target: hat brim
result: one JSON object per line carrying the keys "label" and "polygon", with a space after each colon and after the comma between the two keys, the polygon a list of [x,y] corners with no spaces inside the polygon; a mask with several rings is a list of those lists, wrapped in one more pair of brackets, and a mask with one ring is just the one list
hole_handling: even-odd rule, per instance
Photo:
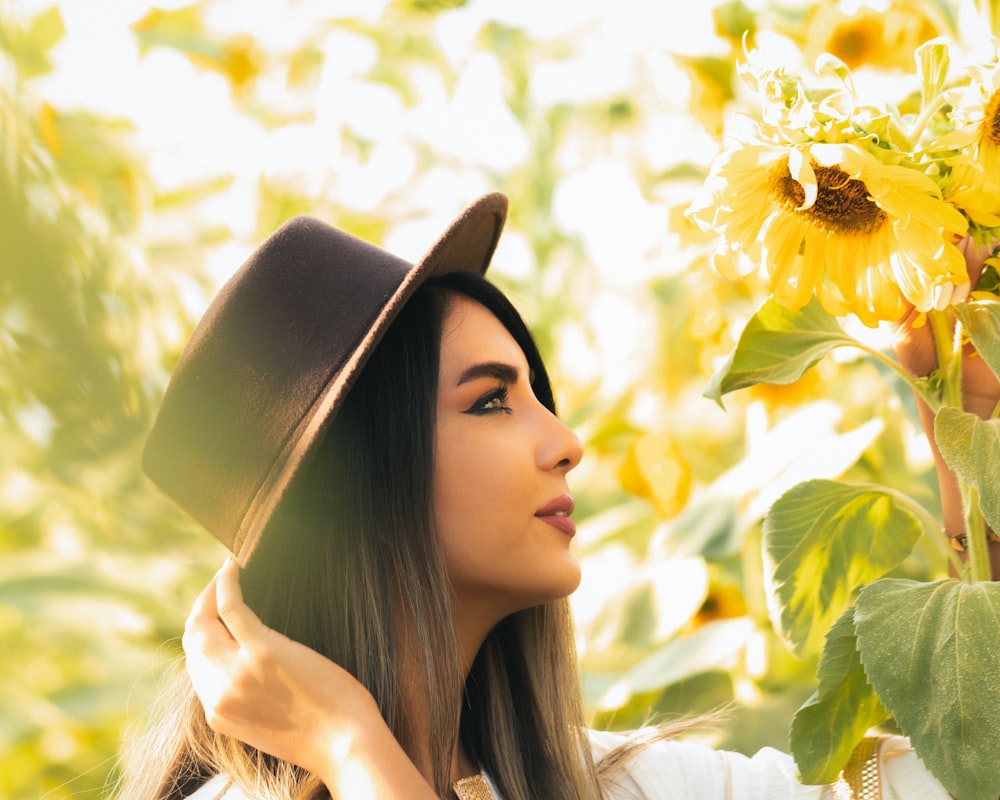
{"label": "hat brim", "polygon": [[331,422],[340,403],[348,392],[377,345],[408,300],[424,281],[432,277],[454,272],[485,272],[489,266],[506,219],[507,198],[501,193],[489,193],[475,200],[454,220],[429,249],[414,265],[382,308],[361,341],[296,426],[253,497],[237,530],[231,549],[241,563],[245,564],[253,554],[268,523],[292,482],[308,462]]}

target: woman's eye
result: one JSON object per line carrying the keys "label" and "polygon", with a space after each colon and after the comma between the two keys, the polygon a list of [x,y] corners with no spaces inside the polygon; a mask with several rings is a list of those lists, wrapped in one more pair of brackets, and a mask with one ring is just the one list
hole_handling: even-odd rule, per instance
{"label": "woman's eye", "polygon": [[499,412],[510,414],[511,410],[506,404],[508,392],[507,387],[503,386],[492,391],[477,400],[467,412],[473,414],[484,415]]}

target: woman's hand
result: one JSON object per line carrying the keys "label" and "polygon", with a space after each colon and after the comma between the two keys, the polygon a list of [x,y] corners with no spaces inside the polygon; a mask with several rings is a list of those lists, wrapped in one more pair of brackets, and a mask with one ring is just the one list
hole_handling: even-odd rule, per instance
{"label": "woman's hand", "polygon": [[[926,322],[919,327],[913,327],[922,314],[912,308],[894,327],[893,346],[900,364],[912,374],[919,377],[928,376],[937,366],[937,360],[931,327]],[[965,410],[984,418],[988,417],[1000,400],[1000,381],[985,362],[970,345],[966,349],[962,366],[963,402]],[[971,287],[975,287],[982,272],[984,263],[991,253],[990,247],[986,245],[976,247],[967,236],[959,245],[965,256]]]}
{"label": "woman's hand", "polygon": [[239,581],[239,566],[229,558],[198,598],[186,623],[183,644],[189,674],[211,729],[240,740],[260,750],[300,766],[321,778],[335,797],[420,797],[420,784],[430,790],[388,729],[371,694],[350,673],[315,651],[267,627],[243,601]]}
{"label": "woman's hand", "polygon": [[229,559],[194,603],[182,640],[190,676],[211,728],[277,757],[314,771],[318,764],[317,743],[381,717],[370,694],[350,674],[315,651],[265,626],[242,599],[237,562]]}

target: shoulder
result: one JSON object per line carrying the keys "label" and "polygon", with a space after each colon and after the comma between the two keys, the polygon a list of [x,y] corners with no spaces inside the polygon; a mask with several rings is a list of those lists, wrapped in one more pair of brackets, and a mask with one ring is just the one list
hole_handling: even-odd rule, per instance
{"label": "shoulder", "polygon": [[648,731],[614,733],[591,730],[589,736],[593,757],[596,763],[617,748],[627,748],[630,752],[619,768],[613,773],[610,797],[616,800],[722,800],[728,797],[726,769],[723,754],[707,746],[673,739],[650,739]]}
{"label": "shoulder", "polygon": [[[772,748],[764,748],[752,756],[718,750],[697,743],[666,739],[649,741],[643,733],[627,734],[590,731],[589,736],[595,762],[618,746],[637,742],[634,752],[615,777],[609,797],[615,800],[776,800],[816,800],[829,796],[830,787],[804,785],[800,783],[796,766],[791,756]],[[883,797],[889,800],[946,800],[949,795],[926,770],[904,737],[891,737],[885,742],[880,754]]]}

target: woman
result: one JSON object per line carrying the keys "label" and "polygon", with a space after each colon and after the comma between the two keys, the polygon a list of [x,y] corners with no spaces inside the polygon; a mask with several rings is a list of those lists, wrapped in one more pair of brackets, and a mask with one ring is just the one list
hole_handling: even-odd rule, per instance
{"label": "woman", "polygon": [[[187,673],[125,787],[124,798],[502,798],[506,799],[826,797],[828,788],[799,786],[789,757],[765,750],[753,759],[665,740],[667,732],[642,739],[586,731],[567,600],[581,577],[570,547],[574,531],[568,475],[581,459],[580,441],[557,419],[546,370],[525,326],[507,300],[483,278],[505,218],[506,198],[492,193],[471,204],[415,266],[308,217],[294,220],[271,237],[233,277],[207,312],[176,368],[146,450],[145,467],[153,479],[235,553],[197,600],[184,635]],[[900,737],[880,741],[858,766],[881,775],[885,797],[947,798]]]}

